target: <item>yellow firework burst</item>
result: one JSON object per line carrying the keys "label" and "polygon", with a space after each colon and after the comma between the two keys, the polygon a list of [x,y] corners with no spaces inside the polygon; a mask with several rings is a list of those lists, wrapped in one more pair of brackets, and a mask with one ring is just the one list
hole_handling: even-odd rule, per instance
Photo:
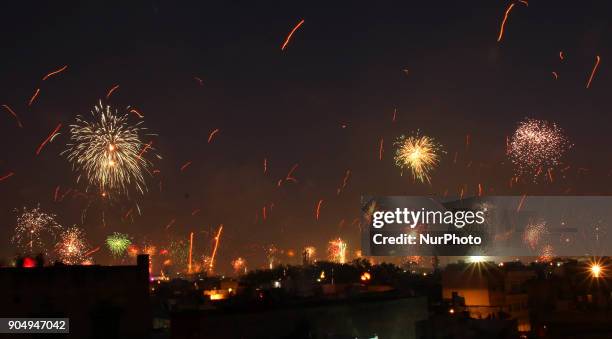
{"label": "yellow firework burst", "polygon": [[84,231],[80,228],[74,226],[65,230],[60,237],[60,241],[56,246],[56,250],[62,263],[70,265],[79,264],[85,261],[91,260],[92,259],[86,256],[86,252],[89,246],[86,240]]}
{"label": "yellow firework burst", "polygon": [[430,182],[430,172],[438,165],[439,161],[440,155],[444,153],[442,146],[436,142],[434,138],[426,136],[421,136],[418,132],[413,135],[408,137],[404,136],[399,137],[395,143],[397,147],[395,157],[396,165],[401,168],[410,168],[414,178],[423,182]]}
{"label": "yellow firework burst", "polygon": [[120,113],[109,106],[104,106],[101,101],[91,113],[91,121],[81,116],[77,116],[76,123],[70,126],[70,141],[72,142],[64,152],[78,174],[78,182],[84,174],[90,186],[98,188],[103,195],[114,193],[127,194],[132,185],[142,194],[146,189],[144,174],[149,172],[151,164],[144,156],[144,152],[151,150],[150,145],[143,143],[141,136],[147,131],[140,126],[142,122],[130,124],[127,113]]}

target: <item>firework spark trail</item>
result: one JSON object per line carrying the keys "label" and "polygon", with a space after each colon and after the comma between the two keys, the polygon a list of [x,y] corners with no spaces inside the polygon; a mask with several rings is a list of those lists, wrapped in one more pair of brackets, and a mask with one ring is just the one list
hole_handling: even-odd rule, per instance
{"label": "firework spark trail", "polygon": [[481,183],[479,183],[478,186],[478,197],[481,197],[483,194],[483,188]]}
{"label": "firework spark trail", "polygon": [[295,179],[292,176],[293,172],[298,168],[299,164],[295,163],[297,164],[294,164],[288,173],[287,172],[286,179]]}
{"label": "firework spark trail", "polygon": [[13,109],[9,106],[5,104],[3,104],[2,107],[3,107],[16,119],[17,123],[20,128],[23,128],[23,126],[18,116]]}
{"label": "firework spark trail", "polygon": [[216,128],[218,129],[213,130],[209,135],[208,139],[208,143],[210,144],[216,134],[219,133],[220,129]]}
{"label": "firework spark trail", "polygon": [[187,162],[183,164],[180,168],[180,172],[182,172],[188,167],[192,164],[192,161],[187,161]]}
{"label": "firework spark trail", "polygon": [[199,85],[199,86],[203,86],[203,80],[201,78],[197,77],[194,76],[194,78],[193,76],[194,80],[198,81]]}
{"label": "firework spark trail", "polygon": [[113,93],[119,88],[119,84],[118,84],[116,85],[115,85],[108,91],[106,95],[106,99],[108,100]]}
{"label": "firework spark trail", "polygon": [[283,52],[290,41],[293,35],[301,26],[304,22],[304,20],[301,20],[291,31],[286,38],[284,42],[281,47],[281,49]]}
{"label": "firework spark trail", "polygon": [[144,115],[138,110],[134,108],[131,108],[129,111],[129,112],[134,114],[139,118],[144,118]]}
{"label": "firework spark trail", "polygon": [[267,158],[264,158],[263,163],[263,173],[266,174],[267,172],[268,167]]}
{"label": "firework spark trail", "polygon": [[320,199],[317,204],[316,206],[315,213],[315,218],[318,222],[320,214],[320,210],[322,206],[323,202],[323,199]]}
{"label": "firework spark trail", "polygon": [[199,209],[194,209],[191,213],[192,216],[194,216],[200,212],[202,210],[198,208]]}
{"label": "firework spark trail", "polygon": [[62,125],[60,122],[56,127],[47,137],[38,147],[36,150],[35,154],[38,156],[46,144],[50,142],[57,134]]}
{"label": "firework spark trail", "polygon": [[351,173],[350,169],[347,169],[341,185],[337,190],[337,195],[339,195],[346,187]]}
{"label": "firework spark trail", "polygon": [[548,176],[550,183],[553,183],[554,182],[552,172],[552,168],[549,168],[547,172],[548,172]]}
{"label": "firework spark trail", "polygon": [[560,50],[559,55],[560,60],[564,60],[564,55],[562,50],[561,52]]}
{"label": "firework spark trail", "polygon": [[384,146],[384,140],[382,137],[379,142],[379,160],[383,160]]}
{"label": "firework spark trail", "polygon": [[526,198],[526,194],[523,194],[520,200],[516,210],[517,213],[520,212],[523,206],[524,202]]}
{"label": "firework spark trail", "polygon": [[591,83],[598,68],[600,61],[600,57],[598,54],[596,57],[596,60],[593,68],[587,83],[586,86],[587,89],[590,88]]}
{"label": "firework spark trail", "polygon": [[60,185],[57,185],[54,191],[53,200],[55,202],[57,202],[59,195]]}
{"label": "firework spark trail", "polygon": [[557,72],[553,71],[552,74],[555,80],[559,79],[558,78],[558,76]]}
{"label": "firework spark trail", "polygon": [[516,3],[513,3],[509,5],[509,6],[506,10],[500,28],[499,34],[497,40],[499,42],[501,41],[503,36],[506,23],[508,16],[510,12],[513,8],[515,4]]}
{"label": "firework spark trail", "polygon": [[471,136],[470,134],[466,134],[465,147],[466,151],[469,150],[471,143]]}
{"label": "firework spark trail", "polygon": [[214,262],[218,248],[219,243],[222,230],[223,230],[223,225],[222,223],[219,227],[218,231],[214,239],[215,241],[211,257],[209,268],[210,273],[212,273],[214,269]]}
{"label": "firework spark trail", "polygon": [[89,251],[84,254],[85,257],[88,257],[94,253],[95,253],[100,250],[101,247],[99,246]]}
{"label": "firework spark trail", "polygon": [[80,264],[89,259],[84,255],[86,248],[90,248],[86,240],[84,231],[80,228],[73,226],[62,232],[60,236],[60,241],[55,247],[61,261],[65,264],[69,265]]}
{"label": "firework spark trail", "polygon": [[441,145],[433,138],[426,136],[420,136],[418,131],[410,136],[400,136],[395,143],[397,147],[395,158],[396,165],[402,169],[406,167],[411,170],[414,179],[423,182],[430,182],[430,172],[439,164],[440,155],[445,153]]}
{"label": "firework spark trail", "polygon": [[175,222],[175,219],[172,219],[165,227],[165,229],[169,229]]}
{"label": "firework spark trail", "polygon": [[124,220],[128,218],[132,213],[133,212],[133,208],[130,208],[124,215],[122,218]]}
{"label": "firework spark trail", "polygon": [[194,232],[191,232],[190,235],[189,251],[188,258],[188,273],[190,274],[192,271],[192,258],[193,244],[193,240]]}
{"label": "firework spark trail", "polygon": [[134,124],[129,122],[129,113],[124,111],[120,113],[109,106],[99,102],[91,112],[91,120],[87,120],[82,116],[77,116],[75,123],[70,126],[71,142],[61,154],[65,154],[78,176],[77,183],[82,176],[86,177],[89,186],[97,188],[101,193],[108,194],[115,193],[129,196],[130,188],[133,187],[143,195],[146,189],[145,174],[150,174],[149,170],[152,163],[139,155],[144,146],[141,135],[147,130],[141,126],[142,121]]}
{"label": "firework spark trail", "polygon": [[395,123],[396,121],[397,112],[397,108],[394,108],[392,119],[392,123]]}
{"label": "firework spark trail", "polygon": [[53,76],[58,74],[62,72],[68,68],[68,65],[65,65],[59,69],[51,72],[44,76],[42,79],[44,81]]}
{"label": "firework spark trail", "polygon": [[38,96],[40,92],[40,88],[37,88],[35,92],[31,98],[30,99],[28,103],[28,107],[29,105],[30,107]]}
{"label": "firework spark trail", "polygon": [[561,159],[567,150],[572,146],[564,135],[563,130],[553,123],[544,120],[526,119],[520,122],[511,139],[508,156],[515,167],[517,175],[527,174],[532,175],[534,180],[547,168],[554,167],[560,164]]}
{"label": "firework spark trail", "polygon": [[148,149],[152,147],[153,141],[148,142],[150,143],[145,144],[141,151],[140,152],[138,156],[141,157],[145,154]]}
{"label": "firework spark trail", "polygon": [[9,172],[1,177],[0,176],[0,181],[3,181],[9,178],[10,177],[12,177],[15,173],[11,171],[12,172]]}
{"label": "firework spark trail", "polygon": [[279,179],[277,186],[280,187],[284,181],[298,182],[296,181],[298,180],[293,177],[293,172],[298,168],[299,164],[297,163],[292,166],[292,167],[289,171],[284,179]]}
{"label": "firework spark trail", "polygon": [[64,200],[63,199],[70,193],[74,191],[73,190],[72,188],[68,188],[64,194],[63,193],[59,199],[60,202]]}

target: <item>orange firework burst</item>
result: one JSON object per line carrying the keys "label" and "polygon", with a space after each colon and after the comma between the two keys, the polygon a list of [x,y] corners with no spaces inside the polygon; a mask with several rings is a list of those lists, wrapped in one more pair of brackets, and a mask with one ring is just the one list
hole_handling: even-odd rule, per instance
{"label": "orange firework burst", "polygon": [[396,165],[401,168],[407,167],[411,170],[414,178],[424,182],[430,182],[430,173],[439,163],[440,154],[445,153],[440,144],[435,141],[435,139],[427,136],[421,136],[418,132],[413,135],[408,137],[402,136],[398,138],[395,144],[397,147],[395,158]]}
{"label": "orange firework burst", "polygon": [[246,260],[240,257],[239,257],[235,259],[234,259],[231,264],[235,274],[238,275],[243,274],[247,272]]}
{"label": "orange firework burst", "polygon": [[329,259],[330,261],[342,264],[346,263],[347,259],[346,255],[347,249],[347,243],[340,238],[331,240],[329,243],[328,250]]}
{"label": "orange firework burst", "polygon": [[79,264],[85,261],[91,261],[91,257],[88,257],[89,252],[86,252],[89,247],[86,240],[84,231],[80,228],[73,226],[62,232],[60,236],[60,241],[56,246],[56,250],[62,262],[69,265]]}
{"label": "orange firework burst", "polygon": [[308,246],[304,248],[302,253],[303,257],[303,260],[305,264],[311,264],[316,261],[316,248],[312,246]]}

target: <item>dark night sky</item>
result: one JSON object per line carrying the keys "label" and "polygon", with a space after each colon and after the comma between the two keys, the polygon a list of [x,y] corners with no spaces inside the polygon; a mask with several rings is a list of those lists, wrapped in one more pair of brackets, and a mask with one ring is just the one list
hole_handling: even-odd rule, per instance
{"label": "dark night sky", "polygon": [[[167,1],[147,2],[12,2],[0,4],[0,104],[10,104],[25,124],[22,130],[5,110],[0,115],[0,176],[12,170],[16,175],[1,182],[0,237],[6,239],[0,257],[11,257],[16,251],[9,241],[16,220],[15,208],[40,205],[66,225],[79,224],[86,228],[92,246],[102,245],[105,236],[114,230],[129,233],[139,244],[145,238],[162,248],[172,239],[185,238],[191,230],[196,232],[196,254],[210,251],[210,232],[221,223],[225,225],[219,256],[219,271],[229,271],[229,260],[238,256],[246,257],[252,268],[264,265],[264,247],[272,243],[284,251],[314,244],[322,254],[329,238],[340,236],[348,240],[351,252],[358,248],[358,228],[350,223],[359,216],[360,194],[457,194],[463,184],[471,195],[481,182],[488,194],[610,194],[610,76],[611,6],[607,1],[568,2],[532,0],[527,7],[518,2],[510,14],[502,43],[496,41],[507,1],[432,2],[400,1],[267,3],[249,1],[199,2],[191,4]],[[155,133],[154,144],[164,160],[154,161],[161,174],[148,180],[150,191],[138,200],[143,214],[123,221],[119,218],[134,205],[126,202],[109,203],[69,196],[63,202],[53,202],[54,187],[85,189],[77,184],[69,163],[59,155],[68,140],[66,126],[79,114],[86,114],[116,83],[120,85],[108,102],[116,107],[136,106],[145,116],[145,126]],[[528,181],[510,189],[507,183],[513,172],[505,157],[505,139],[525,116],[554,121],[565,130],[574,145],[564,160],[572,169],[553,183]],[[440,140],[447,152],[430,185],[415,183],[394,166],[392,140],[417,129]],[[35,149],[60,121],[63,125],[60,135],[36,157]],[[283,52],[279,49],[287,34],[302,18],[306,21]],[[275,184],[298,162],[297,183]],[[598,54],[602,61],[590,89],[584,88]],[[348,168],[352,173],[345,191],[337,197],[336,190]],[[43,82],[41,77],[67,63],[69,69]],[[261,207],[275,203],[267,221],[261,221]],[[313,219],[317,200],[324,199],[320,221]],[[378,161],[378,143],[382,136],[385,147],[384,160]],[[103,248],[95,257],[98,262],[108,263],[108,252]],[[26,103],[38,87],[41,94],[30,108]],[[221,132],[207,145],[208,134],[217,127]],[[101,210],[107,211],[106,228],[101,224]],[[81,222],[81,212],[90,203],[86,220]],[[182,173],[178,170],[187,160],[193,163]],[[263,175],[263,159],[268,158],[268,173]],[[466,151],[466,134],[471,134],[471,146]],[[390,120],[396,107],[398,114],[395,125]],[[165,226],[174,218],[176,223],[166,231]],[[193,77],[204,79],[202,87]],[[551,71],[560,74],[554,81]]]}

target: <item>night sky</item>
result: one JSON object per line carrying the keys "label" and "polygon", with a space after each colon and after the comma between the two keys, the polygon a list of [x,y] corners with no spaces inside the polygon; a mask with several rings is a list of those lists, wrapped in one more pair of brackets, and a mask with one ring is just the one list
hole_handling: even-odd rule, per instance
{"label": "night sky", "polygon": [[[612,4],[605,1],[568,2],[533,0],[527,5],[517,2],[508,17],[502,42],[497,42],[501,21],[510,1],[415,2],[403,1],[263,3],[251,1],[195,2],[191,4],[168,1],[144,2],[9,2],[0,4],[0,104],[8,104],[19,116],[24,126],[20,129],[12,116],[0,107],[0,176],[13,171],[14,175],[0,182],[0,239],[0,258],[11,258],[17,250],[10,242],[16,220],[15,208],[38,206],[56,215],[62,225],[82,225],[92,246],[104,247],[93,256],[98,263],[110,263],[110,256],[102,242],[113,231],[128,233],[138,245],[146,240],[162,248],[195,232],[195,257],[210,253],[210,241],[219,224],[225,225],[218,256],[218,272],[231,271],[229,261],[239,256],[246,258],[250,268],[265,266],[265,248],[272,244],[284,252],[314,245],[323,257],[328,240],[340,236],[348,241],[350,253],[358,249],[360,202],[361,194],[392,195],[457,194],[474,195],[480,183],[486,194],[611,194],[610,127],[610,54]],[[101,98],[118,110],[132,105],[144,114],[144,126],[158,136],[148,137],[163,160],[151,159],[160,173],[147,179],[148,192],[129,201],[109,201],[96,197],[69,194],[61,201],[54,201],[54,189],[86,191],[61,153],[68,141],[69,127],[77,114],[87,114]],[[555,171],[555,182],[524,180],[509,188],[513,170],[505,155],[506,139],[526,116],[556,122],[574,145],[564,159],[565,172]],[[447,150],[429,185],[417,182],[393,164],[393,142],[398,136],[418,130],[437,139]],[[63,124],[59,135],[36,156],[35,149],[59,123]],[[306,21],[295,33],[284,51],[280,48],[290,30],[302,19]],[[589,90],[585,87],[598,54],[602,59]],[[295,180],[276,185],[296,163]],[[43,82],[41,77],[65,65],[69,68]],[[336,194],[348,169],[351,173],[344,191]],[[142,213],[122,218],[138,202]],[[323,199],[318,222],[313,216],[318,200]],[[278,254],[282,262],[298,262],[299,258]],[[384,158],[379,161],[379,142],[384,139]],[[38,87],[41,92],[29,108],[28,102]],[[217,127],[220,131],[209,145],[208,136]],[[106,94],[115,84],[119,86],[107,101]],[[262,207],[267,206],[267,220],[262,220]],[[188,161],[193,162],[183,172],[179,168]],[[264,175],[264,157],[269,169]]]}

